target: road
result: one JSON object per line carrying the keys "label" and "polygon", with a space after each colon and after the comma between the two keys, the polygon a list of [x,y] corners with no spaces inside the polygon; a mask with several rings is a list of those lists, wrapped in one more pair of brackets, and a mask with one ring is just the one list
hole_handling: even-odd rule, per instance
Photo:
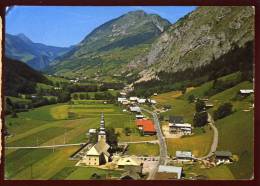
{"label": "road", "polygon": [[158,171],[159,165],[166,165],[167,161],[167,147],[165,139],[162,133],[159,121],[156,113],[143,108],[140,108],[143,110],[151,114],[153,117],[154,122],[156,131],[157,132],[157,136],[159,141],[160,152],[159,161],[155,169],[149,174],[148,179],[150,180],[154,179],[155,173]]}
{"label": "road", "polygon": [[117,144],[132,144],[145,143],[151,143],[156,144],[160,142],[157,140],[148,140],[146,141],[134,141],[120,142]]}
{"label": "road", "polygon": [[206,159],[212,156],[215,151],[217,150],[219,136],[218,138],[218,129],[215,127],[213,118],[212,117],[208,112],[208,121],[210,126],[213,130],[213,140],[210,151],[209,152],[207,155],[199,158],[197,159],[203,160],[201,159]]}
{"label": "road", "polygon": [[18,147],[20,146],[14,147],[10,147],[6,146],[5,149],[33,149],[48,148],[52,148],[65,147],[74,146],[78,146],[86,144],[87,143],[78,143],[76,144],[68,144],[54,145],[38,146],[22,146]]}

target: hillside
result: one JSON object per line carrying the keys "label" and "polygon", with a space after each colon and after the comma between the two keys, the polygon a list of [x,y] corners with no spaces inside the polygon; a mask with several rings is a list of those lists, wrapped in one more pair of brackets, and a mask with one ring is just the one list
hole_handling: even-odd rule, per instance
{"label": "hillside", "polygon": [[35,43],[28,38],[28,37],[23,34],[14,35],[8,34],[6,34],[5,41],[5,53],[6,57],[13,59],[15,59],[23,62],[27,64],[31,67],[37,70],[41,70],[47,66],[48,66],[51,61],[69,51],[70,49],[71,48],[50,46],[39,43]]}
{"label": "hillside", "polygon": [[5,57],[4,64],[5,62],[4,80],[5,96],[17,96],[18,93],[34,93],[36,88],[36,84],[39,83],[49,84],[50,82],[48,79],[39,72],[34,70],[26,64],[23,63],[19,61],[6,58]]}
{"label": "hillside", "polygon": [[235,48],[243,48],[248,41],[252,41],[254,38],[254,9],[251,7],[239,6],[233,7],[210,7],[202,6],[180,19],[177,23],[172,25],[169,29],[160,36],[153,45],[147,56],[143,59],[143,63],[146,63],[150,67],[139,74],[143,76],[139,81],[146,80],[155,77],[158,72],[176,72],[183,71],[190,68],[194,70],[209,64],[218,59],[222,56]]}
{"label": "hillside", "polygon": [[135,57],[142,56],[148,52],[152,43],[170,24],[168,21],[155,14],[148,14],[143,11],[133,11],[105,23],[94,30],[79,43],[74,51],[67,54],[62,58],[52,63],[52,66],[47,71],[59,74],[64,74],[68,76],[75,76],[84,75],[90,77],[120,75],[127,68],[131,67],[126,65],[134,59],[139,60]]}

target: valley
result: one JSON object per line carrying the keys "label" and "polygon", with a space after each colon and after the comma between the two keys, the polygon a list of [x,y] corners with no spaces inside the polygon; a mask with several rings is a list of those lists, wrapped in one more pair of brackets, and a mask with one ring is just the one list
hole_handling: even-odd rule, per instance
{"label": "valley", "polygon": [[251,179],[254,175],[254,36],[254,9],[250,7],[232,7],[232,6],[198,7],[173,23],[157,14],[147,13],[143,10],[131,11],[101,24],[84,37],[78,44],[71,47],[53,47],[33,42],[24,35],[6,35],[6,45],[4,81],[4,128],[3,132],[5,145],[5,179],[10,180],[122,180],[126,179],[139,180],[234,180]]}

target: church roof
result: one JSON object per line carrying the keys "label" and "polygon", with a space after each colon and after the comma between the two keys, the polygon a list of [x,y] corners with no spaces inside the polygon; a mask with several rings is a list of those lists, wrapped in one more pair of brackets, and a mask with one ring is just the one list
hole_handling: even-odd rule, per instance
{"label": "church roof", "polygon": [[104,141],[102,140],[100,141],[98,141],[95,145],[91,147],[89,151],[88,150],[87,155],[101,155],[103,153],[107,156],[111,155],[106,151],[111,147]]}

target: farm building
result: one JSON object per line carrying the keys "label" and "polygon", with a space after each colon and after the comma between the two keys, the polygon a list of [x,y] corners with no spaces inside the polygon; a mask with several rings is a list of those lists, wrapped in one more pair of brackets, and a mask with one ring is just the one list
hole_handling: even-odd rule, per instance
{"label": "farm building", "polygon": [[183,135],[191,135],[192,133],[192,128],[191,124],[185,123],[183,121],[183,117],[179,116],[170,116],[169,119],[169,129],[170,133],[174,133],[175,134],[179,133]]}
{"label": "farm building", "polygon": [[141,130],[143,133],[143,135],[155,135],[156,133],[156,132],[153,122],[151,120],[139,119],[137,121],[136,119],[136,124],[139,130]]}
{"label": "farm building", "polygon": [[176,159],[179,160],[184,161],[188,161],[193,159],[192,152],[188,151],[176,151]]}
{"label": "farm building", "polygon": [[143,115],[139,114],[137,116],[136,114],[136,119],[143,119],[145,117]]}
{"label": "farm building", "polygon": [[100,130],[98,134],[98,142],[95,144],[88,150],[83,158],[82,163],[84,163],[87,165],[92,166],[96,166],[104,164],[108,162],[110,158],[110,154],[109,154],[108,150],[110,147],[106,142],[106,136],[105,127],[104,116],[102,112],[100,126]]}
{"label": "farm building", "polygon": [[118,97],[118,102],[123,103],[121,102],[127,101],[127,99],[123,97]]}
{"label": "farm building", "polygon": [[227,163],[233,162],[232,161],[232,153],[229,151],[217,151],[214,153],[215,155],[216,164]]}
{"label": "farm building", "polygon": [[89,128],[88,134],[90,135],[91,134],[95,134],[96,133],[96,129],[92,128],[90,130]]}
{"label": "farm building", "polygon": [[254,90],[252,89],[241,89],[240,92],[240,94],[244,95],[248,95],[254,93]]}
{"label": "farm building", "polygon": [[120,180],[140,180],[141,178],[140,174],[134,171],[128,171],[124,173],[123,173],[120,178]]}
{"label": "farm building", "polygon": [[117,167],[128,171],[133,170],[136,172],[140,173],[141,175],[142,171],[142,167],[143,165],[141,161],[135,157],[134,156],[131,156],[127,157],[121,157],[118,162],[117,165],[119,166]]}
{"label": "farm building", "polygon": [[129,100],[132,101],[136,101],[140,98],[136,97],[130,97]]}
{"label": "farm building", "polygon": [[141,113],[141,111],[140,107],[136,106],[132,106],[134,107],[129,107],[131,112]]}
{"label": "farm building", "polygon": [[146,102],[146,99],[140,98],[136,101],[140,104],[142,104]]}
{"label": "farm building", "polygon": [[182,171],[183,171],[182,167],[168,166],[164,165],[160,165],[158,171],[155,176],[155,179],[164,180],[177,179],[181,179],[182,175]]}
{"label": "farm building", "polygon": [[206,101],[205,103],[205,107],[207,108],[211,108],[215,105],[213,103]]}

